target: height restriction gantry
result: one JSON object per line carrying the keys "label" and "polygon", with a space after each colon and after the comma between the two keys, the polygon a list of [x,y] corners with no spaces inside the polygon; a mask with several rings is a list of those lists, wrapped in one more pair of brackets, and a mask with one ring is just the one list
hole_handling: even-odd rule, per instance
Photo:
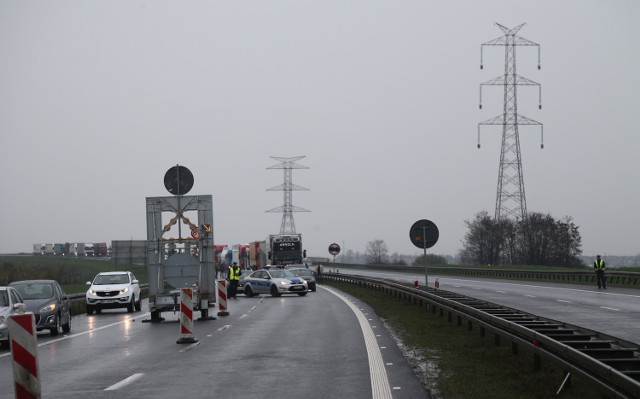
{"label": "height restriction gantry", "polygon": [[537,125],[541,127],[541,148],[544,148],[542,124],[519,114],[517,108],[517,86],[538,86],[539,98],[539,109],[541,109],[541,85],[516,73],[516,47],[521,46],[538,47],[538,69],[540,69],[540,46],[536,43],[517,35],[518,31],[525,25],[524,23],[511,29],[496,23],[505,35],[481,45],[481,61],[480,68],[483,69],[483,52],[484,46],[505,46],[505,64],[504,75],[480,84],[480,109],[482,109],[482,86],[504,86],[503,114],[482,122],[478,124],[478,148],[480,148],[480,125],[502,125],[503,129],[495,212],[495,219],[512,217],[526,219],[527,213],[518,128],[521,125]]}

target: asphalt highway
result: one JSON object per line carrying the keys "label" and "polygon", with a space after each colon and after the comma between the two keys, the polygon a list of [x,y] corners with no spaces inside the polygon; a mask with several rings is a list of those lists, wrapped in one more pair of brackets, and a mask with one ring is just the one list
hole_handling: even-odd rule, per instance
{"label": "asphalt highway", "polygon": [[[419,380],[382,322],[366,305],[337,291],[320,286],[317,291],[302,297],[296,295],[279,297],[261,296],[250,298],[240,295],[228,302],[229,316],[217,316],[216,309],[211,312],[217,320],[195,321],[193,335],[198,341],[193,344],[176,344],[180,336],[178,314],[162,313],[166,320],[161,323],[148,323],[147,303],[143,303],[142,312],[128,313],[124,310],[107,310],[98,315],[81,315],[73,317],[71,333],[52,338],[46,331],[38,334],[38,364],[43,398],[205,398],[244,398],[303,397],[307,399],[334,397],[357,398],[429,398]],[[0,398],[14,398],[12,359],[7,348],[0,351]]]}
{"label": "asphalt highway", "polygon": [[[434,287],[435,279],[438,278],[440,289],[461,294],[519,310],[602,333],[640,345],[640,290],[629,288],[609,287],[600,291],[596,286],[564,284],[548,282],[526,282],[429,275],[429,287]],[[418,280],[420,285],[424,286],[425,274],[417,274],[386,272],[374,272],[361,270],[343,269],[341,273],[348,274],[380,277],[405,282],[413,282]]]}

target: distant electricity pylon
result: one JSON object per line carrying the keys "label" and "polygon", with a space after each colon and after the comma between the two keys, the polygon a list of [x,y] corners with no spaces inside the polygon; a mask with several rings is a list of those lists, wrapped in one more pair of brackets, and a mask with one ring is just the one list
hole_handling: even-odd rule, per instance
{"label": "distant electricity pylon", "polygon": [[292,169],[310,169],[307,167],[294,162],[306,157],[302,156],[288,158],[271,156],[271,158],[281,162],[280,164],[269,167],[267,169],[284,169],[284,183],[278,186],[266,190],[269,191],[284,191],[284,202],[283,206],[271,209],[265,212],[282,212],[283,215],[280,230],[280,234],[296,234],[296,229],[292,212],[311,212],[308,210],[297,207],[292,204],[292,191],[297,190],[309,190],[306,188],[292,184]]}
{"label": "distant electricity pylon", "polygon": [[478,124],[478,148],[480,148],[480,125],[502,125],[503,129],[495,212],[495,218],[517,218],[526,219],[527,213],[518,128],[519,125],[539,125],[541,129],[541,148],[544,148],[542,124],[517,113],[517,85],[538,86],[539,96],[539,109],[541,109],[541,85],[521,76],[516,74],[516,46],[534,46],[538,48],[538,69],[540,69],[540,45],[517,35],[518,31],[525,25],[524,23],[512,29],[508,28],[496,23],[505,35],[481,45],[481,58],[480,69],[483,69],[483,46],[505,46],[505,70],[504,75],[480,84],[480,109],[482,109],[482,86],[504,86],[504,97],[503,114]]}

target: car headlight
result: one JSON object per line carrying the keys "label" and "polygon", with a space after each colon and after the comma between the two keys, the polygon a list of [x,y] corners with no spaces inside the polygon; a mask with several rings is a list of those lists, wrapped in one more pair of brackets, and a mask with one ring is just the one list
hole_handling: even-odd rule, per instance
{"label": "car headlight", "polygon": [[129,290],[129,288],[127,287],[122,289],[118,292],[121,294],[126,294]]}
{"label": "car headlight", "polygon": [[91,295],[96,295],[96,290],[91,289],[87,291],[89,292],[88,293]]}
{"label": "car headlight", "polygon": [[43,313],[50,312],[54,311],[56,309],[56,305],[54,302],[43,307],[39,310],[39,313]]}
{"label": "car headlight", "polygon": [[280,283],[282,285],[289,285],[292,283],[289,281],[285,280],[281,280]]}

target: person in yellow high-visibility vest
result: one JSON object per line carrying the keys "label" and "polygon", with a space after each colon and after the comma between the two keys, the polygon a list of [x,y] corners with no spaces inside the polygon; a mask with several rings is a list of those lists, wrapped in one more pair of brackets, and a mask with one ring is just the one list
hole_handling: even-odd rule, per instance
{"label": "person in yellow high-visibility vest", "polygon": [[229,292],[228,297],[236,299],[237,289],[240,278],[241,273],[241,269],[237,264],[237,262],[233,262],[232,266],[229,269],[229,274],[228,278],[230,283],[229,288]]}
{"label": "person in yellow high-visibility vest", "polygon": [[605,263],[604,260],[602,260],[600,255],[596,255],[596,259],[594,262],[594,269],[596,273],[598,288],[599,289],[606,289]]}

